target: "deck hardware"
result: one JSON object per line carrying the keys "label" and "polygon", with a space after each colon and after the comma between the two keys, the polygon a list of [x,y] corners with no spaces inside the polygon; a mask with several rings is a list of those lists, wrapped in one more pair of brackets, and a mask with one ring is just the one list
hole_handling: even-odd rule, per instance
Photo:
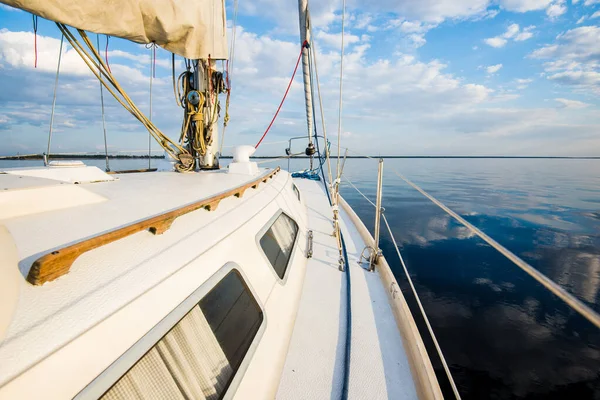
{"label": "deck hardware", "polygon": [[307,236],[307,253],[306,257],[308,258],[312,258],[313,254],[313,231],[311,230],[309,230]]}
{"label": "deck hardware", "polygon": [[338,261],[339,265],[339,268],[338,266],[339,271],[344,272],[345,270],[345,262],[343,257],[340,257]]}
{"label": "deck hardware", "polygon": [[115,230],[88,238],[74,244],[50,251],[36,260],[32,265],[27,276],[27,281],[34,285],[41,285],[67,274],[75,260],[84,253],[141,231],[147,230],[154,234],[161,234],[169,229],[175,219],[190,212],[204,208],[209,211],[214,211],[221,200],[235,195],[235,194],[254,186],[259,182],[271,179],[279,171],[278,167],[250,182],[222,193],[217,194],[209,198],[198,201],[168,212],[151,217],[141,221],[135,222]]}
{"label": "deck hardware", "polygon": [[381,158],[379,159],[378,170],[377,192],[376,205],[375,221],[374,230],[374,240],[373,249],[376,251],[372,251],[371,255],[369,271],[373,271],[376,265],[381,254],[381,250],[379,249],[380,231],[380,226],[381,216],[383,209],[381,205],[382,199],[383,166],[384,160]]}

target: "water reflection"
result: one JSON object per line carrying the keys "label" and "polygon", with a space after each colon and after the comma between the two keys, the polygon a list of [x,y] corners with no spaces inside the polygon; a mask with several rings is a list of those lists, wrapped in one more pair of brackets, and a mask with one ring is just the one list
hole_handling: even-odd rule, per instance
{"label": "water reflection", "polygon": [[[405,186],[388,172],[384,180],[384,203],[386,214],[441,345],[464,398],[564,398],[583,399],[600,397],[600,332],[498,253],[413,190]],[[594,308],[600,311],[600,230],[598,206],[600,199],[600,179],[593,171],[600,171],[600,161],[576,162],[569,160],[475,160],[416,160],[416,165],[409,165],[414,160],[386,160],[386,166],[396,167],[471,222]],[[360,189],[374,200],[376,167],[365,160],[351,160],[345,168]],[[371,230],[374,209],[351,189],[345,188],[342,193]],[[385,234],[381,245],[405,293],[410,293],[390,241]],[[443,376],[440,363],[435,361],[439,377]],[[416,311],[414,300],[407,296],[410,306]],[[430,355],[435,352],[427,339]]]}

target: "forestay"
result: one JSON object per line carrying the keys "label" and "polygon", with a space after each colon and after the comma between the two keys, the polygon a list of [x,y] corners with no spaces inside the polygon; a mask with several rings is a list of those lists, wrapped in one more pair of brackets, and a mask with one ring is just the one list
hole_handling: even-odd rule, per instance
{"label": "forestay", "polygon": [[224,0],[90,0],[83,1],[63,0],[0,0],[1,3],[30,12],[46,19],[72,26],[79,29],[122,38],[139,43],[154,43],[171,52],[189,59],[227,59],[226,21]]}

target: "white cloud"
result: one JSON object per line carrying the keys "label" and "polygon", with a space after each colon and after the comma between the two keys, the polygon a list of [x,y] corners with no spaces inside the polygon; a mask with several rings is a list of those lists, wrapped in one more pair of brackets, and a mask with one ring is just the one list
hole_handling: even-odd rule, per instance
{"label": "white cloud", "polygon": [[492,47],[499,48],[506,46],[507,40],[501,37],[491,37],[493,38],[488,38],[484,39],[484,43],[485,43]]}
{"label": "white cloud", "polygon": [[547,60],[544,64],[545,71],[548,73],[547,78],[561,84],[571,85],[581,89],[591,90],[596,92],[600,91],[600,50],[598,44],[600,40],[600,27],[594,26],[583,26],[568,31],[557,36],[554,44],[546,45],[534,51],[529,57],[536,59]]}
{"label": "white cloud", "polygon": [[[33,69],[35,56],[33,42],[34,44],[34,36],[33,32],[14,32],[3,29],[0,32],[0,63],[11,67],[20,68]],[[37,56],[37,70],[51,72],[55,73],[57,68],[60,45],[60,40],[46,36],[38,35],[37,38],[38,49]],[[92,75],[89,69],[74,49],[67,50],[66,42],[62,49],[61,73],[90,76]]]}
{"label": "white cloud", "polygon": [[522,32],[517,35],[514,40],[517,41],[524,41],[530,39],[532,36],[533,38],[533,33],[528,31],[524,31],[526,32]]}
{"label": "white cloud", "polygon": [[502,64],[498,64],[494,65],[488,66],[485,68],[488,74],[494,74],[500,70],[503,66]]}
{"label": "white cloud", "polygon": [[419,34],[412,34],[407,37],[412,41],[412,42],[415,48],[418,48],[423,46],[426,42],[426,41],[423,35]]}
{"label": "white cloud", "polygon": [[16,12],[21,12],[21,10],[19,9],[8,6],[9,5],[0,4],[0,9],[2,10]]}
{"label": "white cloud", "polygon": [[585,6],[591,6],[589,5],[599,4],[600,2],[600,0],[585,0],[584,3]]}
{"label": "white cloud", "polygon": [[517,85],[516,88],[522,90],[527,88],[529,84],[530,83],[534,80],[532,79],[523,79],[519,78],[514,80]]}
{"label": "white cloud", "polygon": [[519,32],[520,28],[518,24],[511,24],[503,35],[504,38],[508,39],[513,37]]}
{"label": "white cloud", "polygon": [[529,39],[534,36],[532,31],[536,26],[529,26],[521,30],[518,24],[511,24],[504,33],[498,36],[493,37],[484,39],[485,43],[492,47],[499,48],[504,47],[510,39],[517,41],[524,41]]}
{"label": "white cloud", "polygon": [[587,16],[583,16],[577,20],[576,24],[580,24],[584,22],[587,18]]}
{"label": "white cloud", "polygon": [[500,5],[505,9],[509,11],[519,12],[523,13],[525,12],[545,9],[547,7],[551,4],[552,0],[500,0]]}
{"label": "white cloud", "polygon": [[[341,39],[342,37],[341,32],[337,33],[330,33],[322,31],[318,31],[315,36],[321,45],[322,46],[326,46],[338,49],[341,48]],[[346,32],[344,34],[344,40],[345,46],[349,46],[360,42],[362,40],[359,36]]]}
{"label": "white cloud", "polygon": [[554,100],[561,104],[559,108],[579,109],[586,108],[590,106],[590,104],[588,103],[583,102],[575,100],[571,100],[563,98],[555,98]]}
{"label": "white cloud", "polygon": [[551,19],[555,19],[561,15],[565,14],[567,10],[567,8],[563,1],[557,2],[551,5],[546,9],[546,13],[549,18]]}
{"label": "white cloud", "polygon": [[598,11],[594,12],[591,16],[590,19],[594,19],[600,17],[600,11]]}
{"label": "white cloud", "polygon": [[565,0],[500,0],[501,7],[509,11],[522,13],[541,10],[546,10],[546,13],[550,19],[555,19],[566,12],[567,8],[565,4]]}

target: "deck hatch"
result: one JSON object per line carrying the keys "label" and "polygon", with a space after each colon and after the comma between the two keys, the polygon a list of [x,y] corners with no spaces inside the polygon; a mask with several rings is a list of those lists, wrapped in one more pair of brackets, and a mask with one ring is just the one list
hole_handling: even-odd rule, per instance
{"label": "deck hatch", "polygon": [[237,269],[233,269],[222,279],[175,325],[100,398],[108,400],[119,399],[179,398],[208,399],[214,400],[223,398],[259,330],[264,318],[262,311]]}

